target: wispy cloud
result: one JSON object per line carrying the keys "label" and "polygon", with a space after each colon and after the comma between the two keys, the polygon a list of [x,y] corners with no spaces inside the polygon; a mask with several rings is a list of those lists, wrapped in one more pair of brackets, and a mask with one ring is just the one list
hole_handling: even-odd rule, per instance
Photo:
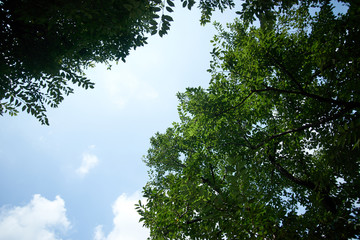
{"label": "wispy cloud", "polygon": [[70,227],[70,223],[66,216],[65,202],[60,196],[56,196],[55,200],[51,201],[36,193],[28,205],[9,208],[3,208],[0,212],[0,239],[13,240],[17,239],[28,240],[38,239],[39,240],[57,240],[62,239],[57,235],[60,233],[65,233]]}
{"label": "wispy cloud", "polygon": [[106,87],[108,94],[111,100],[118,108],[122,108],[126,106],[129,102],[140,101],[146,101],[158,98],[158,92],[151,85],[146,82],[141,80],[137,77],[136,73],[129,72],[125,69],[118,75],[112,75],[108,74],[105,80]]}
{"label": "wispy cloud", "polygon": [[106,236],[102,229],[102,226],[100,225],[95,228],[94,240],[117,240],[122,239],[131,240],[146,239],[149,235],[149,230],[143,227],[142,228],[142,223],[139,223],[140,216],[138,214],[135,209],[135,205],[138,201],[140,199],[144,200],[139,192],[137,192],[130,196],[123,194],[119,196],[113,205],[113,211],[114,217],[113,222],[114,226],[111,232]]}
{"label": "wispy cloud", "polygon": [[94,168],[98,163],[99,161],[96,155],[88,153],[84,153],[82,158],[82,162],[80,167],[77,170],[76,168],[76,173],[81,176],[83,177],[89,173],[90,169]]}

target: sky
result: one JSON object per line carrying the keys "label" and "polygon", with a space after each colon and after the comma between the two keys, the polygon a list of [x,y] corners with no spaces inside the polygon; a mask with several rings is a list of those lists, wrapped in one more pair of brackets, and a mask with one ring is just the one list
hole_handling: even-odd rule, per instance
{"label": "sky", "polygon": [[[200,13],[196,8],[191,11],[177,7],[173,15],[174,20],[169,34],[163,37],[153,36],[149,38],[148,44],[131,52],[124,63],[114,64],[110,72],[105,65],[98,65],[94,68],[86,70],[87,77],[95,83],[95,89],[91,90],[75,88],[75,93],[67,97],[57,109],[48,109],[50,126],[41,125],[35,118],[25,113],[20,113],[17,117],[3,116],[0,120],[0,240],[22,239],[27,240],[81,240],[85,239],[96,240],[146,239],[149,234],[148,230],[142,227],[133,205],[142,199],[141,191],[148,179],[147,168],[142,159],[150,146],[149,139],[157,132],[164,132],[173,122],[178,120],[176,92],[185,92],[186,87],[207,86],[211,78],[207,70],[211,59],[210,54],[212,47],[210,41],[216,32],[212,25],[200,26]],[[215,14],[212,19],[223,23],[232,21],[238,8],[228,12]]]}

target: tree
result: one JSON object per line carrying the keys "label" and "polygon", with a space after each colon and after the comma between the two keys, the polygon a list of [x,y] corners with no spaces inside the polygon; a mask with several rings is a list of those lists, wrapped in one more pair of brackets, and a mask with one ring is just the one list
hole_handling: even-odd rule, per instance
{"label": "tree", "polygon": [[[110,69],[110,61],[124,61],[130,50],[146,44],[147,34],[158,34],[162,36],[167,33],[173,20],[171,14],[174,10],[175,4],[173,0],[113,0],[106,2],[95,0],[61,0],[57,1],[37,0],[32,1],[24,0],[1,0],[0,5],[0,23],[1,27],[0,38],[0,115],[7,112],[11,115],[17,115],[20,109],[32,114],[43,124],[48,124],[46,113],[46,106],[56,107],[64,100],[64,96],[74,92],[72,85],[77,85],[87,88],[93,88],[95,84],[85,77],[83,70],[97,63],[107,63]],[[245,0],[243,4],[243,11],[238,13],[250,22],[254,20],[253,16],[269,21],[272,9],[278,6],[286,8],[298,1],[292,0],[275,1]],[[200,0],[198,5],[202,12],[201,23],[204,24],[210,21],[212,12],[217,8],[221,11],[235,6],[233,0],[214,0],[206,1]],[[181,0],[182,7],[186,7],[190,10],[195,4],[195,0]]]}
{"label": "tree", "polygon": [[266,20],[259,29],[240,19],[229,25],[228,32],[217,23],[219,33],[213,40],[214,48],[210,72],[212,76],[209,88],[188,88],[186,92],[178,94],[180,121],[162,133],[157,133],[151,140],[151,147],[144,159],[149,168],[150,179],[142,191],[148,202],[136,204],[144,226],[150,228],[151,239],[341,239],[360,238],[359,213],[360,165],[360,89],[359,80],[360,52],[359,6],[353,3],[349,4],[346,12],[336,15],[334,6],[327,1],[318,2],[304,2],[284,10],[280,8],[272,12],[271,25]]}
{"label": "tree", "polygon": [[[175,3],[171,0],[112,0],[107,2],[96,0],[59,0],[55,1],[41,0],[1,0],[0,5],[0,115],[7,112],[11,115],[17,115],[20,109],[32,114],[43,124],[48,124],[48,119],[46,115],[46,106],[56,107],[61,103],[65,96],[74,92],[72,84],[87,88],[93,88],[94,84],[84,76],[84,69],[91,67],[96,63],[104,63],[111,67],[110,61],[124,61],[130,50],[146,44],[147,35],[159,33],[161,37],[169,31],[172,18],[169,14],[174,11]],[[200,2],[200,7],[209,5],[223,9],[232,4],[232,0],[214,0],[210,1]],[[182,0],[182,6],[191,9],[195,1]]]}
{"label": "tree", "polygon": [[79,0],[72,1],[64,0],[57,1],[39,0],[28,1],[24,0],[2,0],[0,4],[1,41],[0,46],[0,101],[0,113],[9,112],[11,116],[17,114],[20,107],[35,116],[44,124],[49,124],[45,113],[47,104],[54,108],[63,100],[63,96],[72,93],[73,89],[69,84],[76,84],[85,88],[93,88],[94,84],[84,76],[83,69],[91,66],[95,63],[108,63],[112,61],[124,60],[129,53],[130,49],[143,45],[147,42],[144,35],[148,30],[154,3],[144,0],[103,1],[91,0],[87,1]]}
{"label": "tree", "polygon": [[[91,67],[96,63],[105,63],[111,68],[110,61],[124,61],[130,50],[145,45],[148,33],[164,36],[170,28],[170,24],[173,20],[171,14],[174,10],[175,4],[173,0],[122,0],[105,2],[96,0],[79,0],[71,1],[67,0],[53,1],[37,0],[33,1],[21,0],[2,0],[0,4],[0,23],[1,27],[0,38],[0,115],[7,112],[11,115],[17,115],[20,109],[32,114],[43,124],[48,124],[48,119],[46,115],[46,106],[56,107],[64,100],[64,96],[74,92],[73,85],[78,85],[85,88],[93,88],[94,84],[84,75],[84,69]],[[261,22],[271,22],[272,10],[280,6],[285,9],[298,1],[294,0],[272,1],[246,0],[242,3],[244,11],[238,12],[246,21],[252,22],[255,16],[259,18]],[[235,6],[233,0],[214,0],[206,1],[200,0],[198,6],[202,11],[201,24],[209,22],[213,11],[217,9],[221,11]],[[186,7],[190,10],[195,4],[195,0],[181,0],[182,7]]]}

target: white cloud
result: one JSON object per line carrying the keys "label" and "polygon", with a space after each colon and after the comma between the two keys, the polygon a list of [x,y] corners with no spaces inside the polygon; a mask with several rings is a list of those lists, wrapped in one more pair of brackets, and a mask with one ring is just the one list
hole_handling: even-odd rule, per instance
{"label": "white cloud", "polygon": [[137,192],[130,196],[123,194],[119,196],[113,205],[114,220],[113,221],[114,226],[112,231],[106,237],[102,229],[102,226],[100,225],[95,228],[94,240],[131,240],[146,239],[149,235],[149,230],[141,226],[143,225],[139,221],[140,217],[136,211],[134,206],[140,198],[143,202],[144,200],[138,192]]}
{"label": "white cloud", "polygon": [[55,200],[51,201],[36,193],[31,201],[27,205],[20,207],[19,206],[8,209],[3,208],[0,212],[0,240],[35,240],[33,239],[41,240],[60,240],[58,233],[62,232],[63,233],[70,228],[70,223],[67,218],[64,200],[60,197],[56,196]]}
{"label": "white cloud", "polygon": [[81,165],[76,171],[76,173],[80,175],[80,176],[84,176],[89,173],[90,169],[94,168],[98,163],[99,161],[96,155],[87,153],[84,153],[83,156]]}
{"label": "white cloud", "polygon": [[96,145],[91,145],[87,148],[91,150],[96,148]]}
{"label": "white cloud", "polygon": [[140,101],[146,101],[158,98],[158,93],[151,85],[144,81],[141,81],[136,75],[136,74],[129,71],[123,68],[119,74],[107,74],[105,81],[105,86],[111,101],[119,108],[125,107],[129,102]]}

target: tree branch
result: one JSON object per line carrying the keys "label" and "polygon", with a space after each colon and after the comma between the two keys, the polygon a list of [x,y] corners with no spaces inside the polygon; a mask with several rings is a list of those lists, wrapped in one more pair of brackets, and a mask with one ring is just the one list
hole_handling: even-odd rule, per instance
{"label": "tree branch", "polygon": [[294,75],[289,71],[287,69],[280,61],[268,52],[267,53],[267,54],[271,59],[278,67],[282,71],[289,77],[292,82],[294,82],[297,87],[300,91],[304,91],[300,84],[296,79]]}
{"label": "tree branch", "polygon": [[202,177],[201,178],[202,182],[205,183],[210,187],[218,194],[222,193],[221,192],[221,190],[214,184],[216,183],[212,183],[209,179]]}
{"label": "tree branch", "polygon": [[345,108],[343,109],[334,115],[329,117],[325,117],[322,119],[318,121],[312,123],[304,124],[303,126],[296,128],[290,129],[280,133],[272,135],[262,142],[261,142],[251,148],[255,149],[259,148],[267,143],[272,140],[285,135],[292,133],[301,131],[309,128],[316,127],[322,124],[336,119],[343,115],[350,110],[353,110],[349,108]]}
{"label": "tree branch", "polygon": [[304,187],[310,190],[314,190],[316,187],[316,186],[313,182],[300,179],[294,176],[288,171],[275,161],[275,157],[273,154],[269,154],[268,158],[269,160],[281,174],[292,182],[299,185]]}
{"label": "tree branch", "polygon": [[186,221],[186,224],[190,224],[198,222],[204,220],[201,218],[197,218],[190,220]]}
{"label": "tree branch", "polygon": [[252,90],[242,101],[234,106],[231,107],[216,114],[215,117],[217,117],[236,108],[240,107],[253,93],[258,92],[257,90]]}
{"label": "tree branch", "polygon": [[336,207],[337,209],[335,202],[333,198],[329,196],[329,189],[323,190],[319,189],[317,185],[313,182],[308,180],[303,180],[299,178],[296,177],[287,170],[277,162],[276,163],[275,157],[276,149],[276,145],[275,145],[272,153],[268,154],[268,158],[269,160],[275,167],[280,173],[282,175],[286,178],[292,182],[296,184],[304,187],[312,191],[319,193],[321,197],[321,202],[325,208],[329,211],[333,213],[336,213]]}
{"label": "tree branch", "polygon": [[273,87],[265,86],[265,89],[260,89],[255,91],[261,92],[259,91],[272,91],[284,93],[301,95],[318,100],[318,101],[323,102],[331,103],[333,104],[340,105],[351,108],[358,108],[360,107],[360,103],[359,102],[349,101],[349,102],[341,100],[337,100],[330,98],[325,98],[325,97],[310,93],[303,91],[286,90],[282,89],[275,88]]}
{"label": "tree branch", "polygon": [[263,89],[259,89],[251,90],[249,94],[239,103],[225,110],[219,112],[219,113],[215,114],[215,118],[221,115],[239,107],[244,104],[247,99],[251,97],[254,93],[258,93],[262,92],[271,91],[290,94],[295,94],[300,95],[317,100],[321,102],[324,102],[334,104],[340,106],[344,106],[344,107],[353,109],[354,108],[360,108],[360,102],[350,101],[337,100],[330,98],[325,98],[325,97],[310,93],[303,91],[305,90],[298,91],[292,90],[288,90],[280,89],[268,86],[264,86],[266,87]]}
{"label": "tree branch", "polygon": [[[278,59],[268,52],[267,53],[267,54],[271,59],[278,67],[282,71],[289,77],[291,81],[295,83],[295,84],[299,90],[300,91],[287,90],[283,90],[270,87],[265,87],[270,90],[283,92],[286,93],[300,94],[320,101],[323,102],[327,102],[332,103],[337,105],[341,105],[349,107],[358,108],[360,107],[360,103],[358,102],[350,101],[350,102],[339,100],[335,100],[330,98],[326,98],[315,94],[309,93],[305,91],[297,80],[295,76],[281,63]],[[326,65],[325,65],[323,70],[328,68],[332,66],[330,62]],[[316,77],[316,76],[322,72],[318,71],[313,74],[312,79]]]}

